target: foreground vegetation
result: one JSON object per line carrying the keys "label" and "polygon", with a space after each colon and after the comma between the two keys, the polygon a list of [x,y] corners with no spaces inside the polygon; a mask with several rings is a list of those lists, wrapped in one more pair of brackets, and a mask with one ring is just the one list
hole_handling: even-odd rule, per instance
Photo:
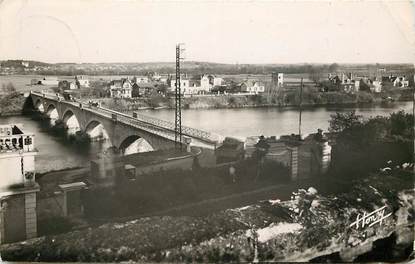
{"label": "foreground vegetation", "polygon": [[[412,183],[413,173],[409,170],[395,169],[385,174],[376,174],[365,180],[353,182],[353,188],[342,194],[335,196],[321,196],[314,190],[301,190],[289,201],[266,201],[247,207],[225,211],[201,217],[177,216],[160,216],[146,217],[123,223],[113,223],[60,235],[44,237],[0,247],[2,259],[10,261],[80,261],[103,262],[125,261],[154,262],[241,262],[264,261],[310,261],[317,257],[319,261],[384,261],[403,261],[409,255],[413,238],[413,224],[414,216],[411,201],[415,198],[413,190],[405,191]],[[393,216],[386,218],[381,224],[359,230],[348,226],[356,217],[357,213],[370,212],[384,203]],[[391,241],[382,248],[374,248],[372,242],[384,239]],[[369,243],[370,247],[362,246]]]}
{"label": "foreground vegetation", "polygon": [[413,144],[414,136],[414,115],[401,111],[392,114],[387,117],[379,116],[367,119],[352,112],[348,113],[335,113],[330,121],[330,131],[337,133],[332,151],[332,161],[329,173],[332,176],[349,179],[363,177],[374,170],[378,169],[385,164],[389,167],[393,167],[406,162],[413,162],[413,158],[414,148]]}
{"label": "foreground vegetation", "polygon": [[126,180],[121,178],[117,181],[117,185],[115,189],[111,188],[98,189],[89,191],[84,198],[87,217],[94,219],[97,218],[111,219],[115,217],[128,216],[148,213],[170,208],[173,206],[181,205],[253,190],[277,184],[286,183],[290,180],[288,169],[279,163],[271,161],[265,162],[260,177],[256,181],[257,167],[257,161],[253,159],[249,159],[233,165],[236,172],[233,178],[229,173],[229,165],[210,168],[203,168],[198,166],[196,161],[192,170],[179,170],[159,171],[141,176],[135,181]]}

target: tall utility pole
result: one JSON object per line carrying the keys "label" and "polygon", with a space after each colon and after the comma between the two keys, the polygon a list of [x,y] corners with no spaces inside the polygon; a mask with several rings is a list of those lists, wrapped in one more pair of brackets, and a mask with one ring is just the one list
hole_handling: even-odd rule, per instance
{"label": "tall utility pole", "polygon": [[185,50],[180,46],[184,45],[180,43],[176,45],[176,72],[175,93],[175,144],[176,148],[181,148],[182,146],[182,135],[181,114],[181,79],[180,62],[185,58],[181,57],[181,52]]}
{"label": "tall utility pole", "polygon": [[303,78],[301,78],[300,94],[299,111],[299,137],[301,141],[301,130],[302,114],[302,101],[303,85]]}

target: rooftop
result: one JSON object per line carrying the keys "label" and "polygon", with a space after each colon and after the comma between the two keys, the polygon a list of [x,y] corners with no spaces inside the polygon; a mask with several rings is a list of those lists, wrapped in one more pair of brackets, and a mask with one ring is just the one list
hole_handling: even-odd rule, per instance
{"label": "rooftop", "polygon": [[21,124],[7,124],[5,125],[0,125],[0,137],[5,136],[16,135],[23,134],[22,127],[24,126]]}
{"label": "rooftop", "polygon": [[8,124],[4,125],[0,125],[0,153],[8,153],[20,151],[27,152],[37,151],[34,147],[33,141],[34,135],[33,133],[23,133],[23,124]]}

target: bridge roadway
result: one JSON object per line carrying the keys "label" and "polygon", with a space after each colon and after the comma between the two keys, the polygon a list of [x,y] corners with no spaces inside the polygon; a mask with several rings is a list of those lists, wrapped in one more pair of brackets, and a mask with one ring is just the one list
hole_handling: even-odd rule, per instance
{"label": "bridge roadway", "polygon": [[[175,123],[136,113],[132,116],[99,106],[93,106],[87,102],[83,101],[72,101],[66,100],[61,96],[49,93],[40,93],[31,91],[31,95],[35,106],[37,98],[44,98],[58,103],[65,104],[90,112],[92,114],[114,121],[122,123],[135,128],[164,138],[171,141],[175,141]],[[223,137],[220,135],[198,129],[185,126],[182,126],[182,134],[192,139],[190,144],[193,146],[198,146],[212,149],[219,145],[223,141]]]}

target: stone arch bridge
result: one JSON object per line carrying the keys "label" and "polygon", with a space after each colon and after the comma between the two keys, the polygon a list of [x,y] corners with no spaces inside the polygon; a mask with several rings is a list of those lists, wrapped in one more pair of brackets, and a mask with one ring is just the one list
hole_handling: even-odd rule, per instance
{"label": "stone arch bridge", "polygon": [[[154,150],[173,148],[175,146],[174,135],[174,123],[154,118],[148,116],[138,115],[132,116],[101,107],[96,107],[89,104],[78,101],[73,101],[65,100],[60,96],[55,94],[31,92],[30,97],[35,108],[49,117],[52,123],[58,120],[63,121],[64,125],[68,130],[68,133],[74,133],[79,130],[86,133],[93,139],[100,139],[104,138],[109,140],[111,145],[119,149],[125,149],[131,144],[139,139],[143,139]],[[186,127],[182,127],[183,134],[191,139],[191,145],[203,146],[212,148],[221,141],[221,136],[197,129]]]}

